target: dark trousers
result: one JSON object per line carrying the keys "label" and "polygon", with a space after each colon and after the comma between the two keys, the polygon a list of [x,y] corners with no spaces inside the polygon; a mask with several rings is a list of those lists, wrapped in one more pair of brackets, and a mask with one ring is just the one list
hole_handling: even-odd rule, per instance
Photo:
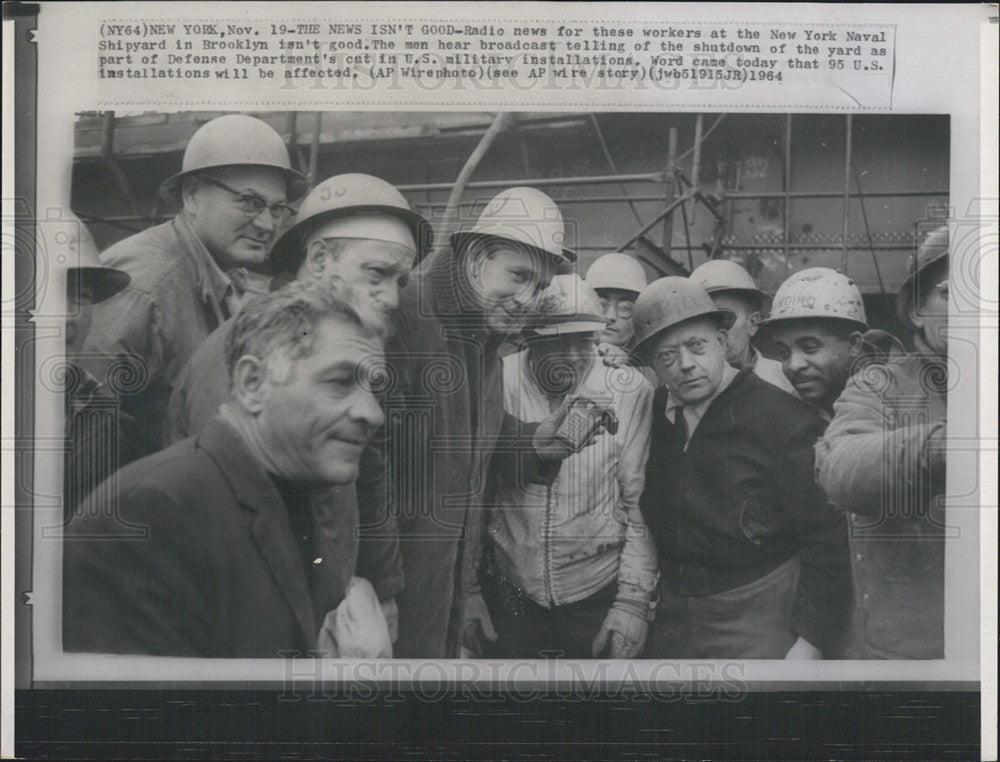
{"label": "dark trousers", "polygon": [[661,582],[660,599],[643,658],[678,659],[708,659],[727,658],[750,659],[782,659],[798,637],[789,627],[800,574],[799,559],[795,556],[765,576],[737,588],[708,596],[680,596]]}
{"label": "dark trousers", "polygon": [[490,650],[493,658],[566,658],[585,659],[592,658],[592,645],[617,594],[617,582],[612,583],[588,598],[565,605],[546,608],[527,598],[507,579],[500,575],[490,575],[484,582],[483,592],[499,640]]}

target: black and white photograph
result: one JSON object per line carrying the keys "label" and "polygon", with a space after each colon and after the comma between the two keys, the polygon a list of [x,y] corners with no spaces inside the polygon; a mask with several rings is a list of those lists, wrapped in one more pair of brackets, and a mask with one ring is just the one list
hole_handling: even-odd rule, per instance
{"label": "black and white photograph", "polygon": [[[289,15],[189,3],[143,17],[141,3],[105,5],[88,20],[87,80],[99,96],[43,105],[53,72],[41,19],[59,9],[43,2],[33,45],[37,93],[19,79],[17,115],[16,194],[4,193],[5,327],[5,367],[18,374],[4,489],[5,541],[17,538],[4,617],[18,699],[18,756],[227,755],[552,757],[649,753],[653,757],[874,758],[896,749],[934,759],[932,722],[950,729],[937,748],[949,758],[979,758],[980,673],[995,656],[995,536],[995,476],[982,470],[997,438],[982,424],[994,417],[995,309],[984,259],[996,258],[996,198],[979,194],[979,117],[911,95],[902,25],[767,16],[742,26],[716,9],[703,21],[650,4],[629,21],[576,21],[544,4],[538,25],[451,4],[451,18],[418,4],[378,19],[341,4],[288,3]],[[879,729],[837,745],[829,727],[806,745],[816,703]],[[192,735],[196,715],[218,717],[219,691],[233,696],[224,736]],[[553,701],[571,703],[583,736],[565,737]],[[155,730],[96,731],[117,714]],[[366,746],[364,726],[409,724]],[[728,739],[710,747],[709,703]],[[784,696],[791,737],[766,702]],[[769,730],[741,725],[740,709]]]}

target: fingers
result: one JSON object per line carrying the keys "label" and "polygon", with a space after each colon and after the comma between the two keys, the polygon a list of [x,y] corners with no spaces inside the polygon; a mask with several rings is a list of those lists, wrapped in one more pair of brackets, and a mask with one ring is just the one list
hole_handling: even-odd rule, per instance
{"label": "fingers", "polygon": [[480,621],[483,633],[486,638],[492,642],[497,642],[498,636],[492,623],[489,613],[484,609]]}
{"label": "fingers", "polygon": [[602,625],[594,641],[592,649],[592,654],[595,658],[603,651],[607,644],[609,638],[610,632],[607,625]]}

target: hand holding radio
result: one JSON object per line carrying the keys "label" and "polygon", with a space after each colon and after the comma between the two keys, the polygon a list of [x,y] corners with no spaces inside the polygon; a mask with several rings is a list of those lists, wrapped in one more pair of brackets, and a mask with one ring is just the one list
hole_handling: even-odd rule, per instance
{"label": "hand holding radio", "polygon": [[556,410],[540,423],[535,433],[533,443],[536,451],[542,460],[560,461],[580,451],[594,442],[597,435],[602,431],[606,431],[613,435],[617,433],[618,421],[612,409],[610,400],[600,400],[582,396],[567,396]]}

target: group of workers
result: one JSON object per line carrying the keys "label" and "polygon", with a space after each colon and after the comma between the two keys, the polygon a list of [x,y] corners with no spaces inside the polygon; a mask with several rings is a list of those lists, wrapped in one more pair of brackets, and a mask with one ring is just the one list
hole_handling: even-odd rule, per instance
{"label": "group of workers", "polygon": [[412,658],[943,658],[944,520],[943,510],[947,368],[948,231],[936,230],[920,246],[896,304],[906,337],[869,329],[860,290],[846,275],[822,267],[797,271],[769,298],[737,262],[710,259],[689,275],[648,281],[642,264],[625,253],[606,254],[580,278],[557,203],[536,188],[508,188],[487,202],[475,224],[432,250],[432,228],[388,182],[365,174],[334,175],[307,190],[278,133],[252,116],[226,115],[204,124],[188,143],[181,172],[162,183],[161,193],[181,206],[177,216],[89,257],[69,280],[67,361],[78,369],[67,392],[63,613],[63,650],[196,657],[274,658],[291,654]]}

